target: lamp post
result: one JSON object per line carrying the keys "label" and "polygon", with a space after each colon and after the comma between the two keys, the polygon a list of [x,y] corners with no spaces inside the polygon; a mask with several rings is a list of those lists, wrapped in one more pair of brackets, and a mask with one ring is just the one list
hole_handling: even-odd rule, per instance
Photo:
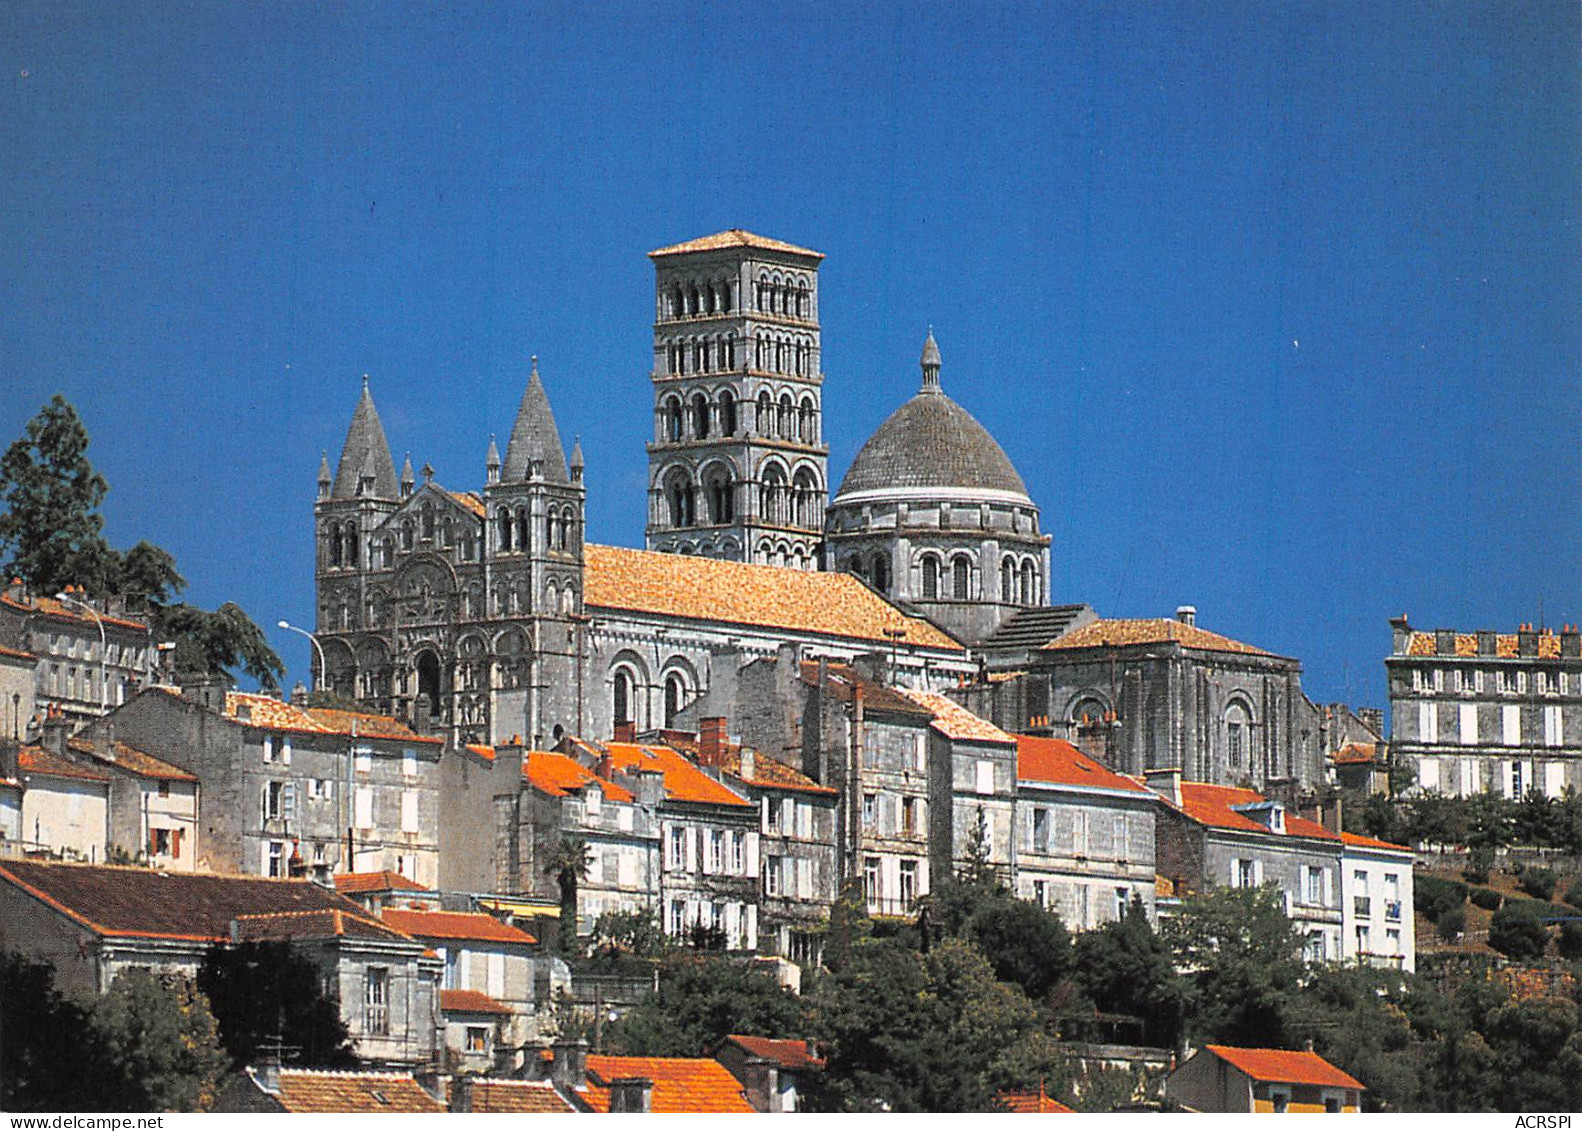
{"label": "lamp post", "polygon": [[322,647],[315,634],[306,630],[293,625],[283,619],[277,622],[277,627],[298,633],[308,638],[313,645],[319,660],[318,675],[314,682],[314,691],[322,691],[324,681],[327,676],[327,667],[324,653]]}
{"label": "lamp post", "polygon": [[101,715],[106,711],[107,674],[106,657],[107,650],[105,632],[102,619],[95,609],[86,603],[64,592],[56,593],[56,600],[78,606],[91,615],[97,626],[101,646],[99,656],[100,676],[100,699]]}

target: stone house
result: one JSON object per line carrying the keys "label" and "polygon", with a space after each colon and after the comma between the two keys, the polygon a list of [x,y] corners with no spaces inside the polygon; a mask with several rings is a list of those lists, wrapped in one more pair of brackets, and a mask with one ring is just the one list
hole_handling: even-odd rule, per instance
{"label": "stone house", "polygon": [[1223,1113],[1353,1113],[1361,1111],[1362,1083],[1312,1052],[1208,1045],[1194,1053],[1170,1074],[1164,1085],[1165,1094],[1192,1111]]}
{"label": "stone house", "polygon": [[166,687],[143,691],[90,729],[94,742],[114,737],[196,776],[200,781],[199,826],[203,847],[198,868],[281,877],[300,869],[328,879],[333,872],[393,870],[432,887],[438,881],[439,765],[443,742],[387,717],[294,705],[269,697],[200,684],[178,694]]}
{"label": "stone house", "polygon": [[141,855],[148,865],[160,870],[193,871],[203,850],[198,836],[199,784],[196,776],[134,747],[123,741],[85,732],[66,739],[67,752],[77,760],[106,774],[109,778],[108,823],[108,846],[125,850],[134,857]]}
{"label": "stone house", "polygon": [[1414,855],[1411,849],[1358,834],[1343,832],[1340,867],[1343,919],[1343,957],[1387,968],[1415,971],[1415,931],[1413,870]]}
{"label": "stone house", "polygon": [[29,737],[29,728],[35,714],[35,681],[38,659],[32,653],[0,644],[0,739],[7,739],[17,743]]}
{"label": "stone house", "polygon": [[1524,624],[1514,633],[1414,630],[1405,617],[1392,620],[1392,652],[1385,660],[1391,711],[1391,753],[1416,769],[1418,790],[1462,797],[1488,791],[1518,799],[1535,790],[1549,798],[1559,798],[1567,787],[1582,790],[1582,631],[1567,625],[1558,633]]}
{"label": "stone house", "polygon": [[[36,706],[59,710],[75,728],[127,701],[137,690],[153,683],[158,654],[147,623],[105,602],[88,603],[78,594],[69,602],[53,596],[32,595],[18,582],[0,593],[0,646],[33,657],[33,687]],[[7,717],[5,734],[17,730],[14,718]],[[15,716],[17,702],[7,697],[6,704]],[[27,737],[23,729],[15,737]],[[28,717],[20,716],[24,728]]]}
{"label": "stone house", "polygon": [[802,1109],[802,1097],[806,1092],[810,1077],[823,1071],[826,1063],[810,1041],[768,1038],[734,1034],[726,1037],[714,1050],[714,1058],[736,1078],[753,1109],[762,1113],[796,1112]]}
{"label": "stone house", "polygon": [[1112,772],[1062,739],[1017,736],[1017,816],[1015,894],[1056,911],[1071,930],[1087,929],[1118,918],[1133,899],[1140,899],[1150,921],[1155,921],[1155,830],[1159,805],[1157,795],[1132,778]]}
{"label": "stone house", "polygon": [[64,723],[58,716],[53,717],[61,726],[47,728],[44,743],[14,750],[15,779],[20,785],[20,845],[28,851],[41,851],[102,864],[109,841],[110,775],[92,764],[64,754]]}

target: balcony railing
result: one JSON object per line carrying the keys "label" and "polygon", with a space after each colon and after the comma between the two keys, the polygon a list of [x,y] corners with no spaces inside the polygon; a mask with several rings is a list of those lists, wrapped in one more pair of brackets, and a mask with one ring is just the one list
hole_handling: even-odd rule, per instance
{"label": "balcony railing", "polygon": [[908,916],[916,913],[917,903],[917,896],[896,898],[884,897],[868,897],[867,906],[870,915],[887,916]]}
{"label": "balcony railing", "polygon": [[365,1013],[365,1031],[371,1035],[387,1035],[390,1030],[388,1005],[367,1005]]}

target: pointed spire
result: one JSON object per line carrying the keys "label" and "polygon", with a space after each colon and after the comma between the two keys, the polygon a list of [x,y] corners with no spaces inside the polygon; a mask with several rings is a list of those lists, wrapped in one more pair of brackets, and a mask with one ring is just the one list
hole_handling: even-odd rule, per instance
{"label": "pointed spire", "polygon": [[921,358],[921,365],[923,373],[922,392],[941,392],[939,377],[942,361],[941,356],[930,325]]}
{"label": "pointed spire", "polygon": [[486,482],[491,484],[499,481],[501,461],[494,434],[491,435],[486,457]]}
{"label": "pointed spire", "polygon": [[538,463],[542,477],[550,482],[565,483],[569,478],[566,461],[549,401],[537,369],[537,359],[534,355],[529,381],[521,402],[508,444],[501,479],[505,482],[522,482],[528,479],[534,462]]}
{"label": "pointed spire", "polygon": [[330,497],[330,489],[332,481],[332,476],[327,457],[327,451],[321,451],[321,462],[317,477],[318,495],[319,499],[326,499]]}
{"label": "pointed spire", "polygon": [[415,482],[415,478],[409,451],[405,457],[400,479],[400,494],[403,499],[412,494]]}
{"label": "pointed spire", "polygon": [[383,428],[368,387],[368,378],[365,373],[361,395],[348,430],[333,485],[332,498],[349,499],[359,496],[359,481],[366,470],[372,477],[372,485],[361,493],[368,497],[396,499],[398,489],[395,469]]}
{"label": "pointed spire", "polygon": [[573,482],[581,482],[585,464],[579,436],[574,439],[574,445],[569,465]]}

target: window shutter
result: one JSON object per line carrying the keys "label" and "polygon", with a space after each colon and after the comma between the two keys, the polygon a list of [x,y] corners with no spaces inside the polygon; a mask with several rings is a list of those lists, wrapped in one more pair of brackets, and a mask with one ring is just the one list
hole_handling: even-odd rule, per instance
{"label": "window shutter", "polygon": [[759,875],[760,836],[756,833],[749,832],[746,836],[746,841],[744,853],[744,871],[746,875],[754,877]]}
{"label": "window shutter", "polygon": [[274,757],[274,741],[272,736],[266,735],[263,739],[263,762],[272,762]]}
{"label": "window shutter", "polygon": [[148,838],[147,851],[149,856],[152,857],[157,854],[157,836],[156,831],[152,827],[148,831]]}
{"label": "window shutter", "polygon": [[285,821],[291,821],[295,818],[296,796],[296,782],[286,782],[282,788],[281,815]]}
{"label": "window shutter", "polygon": [[419,798],[416,790],[403,790],[401,803],[402,809],[402,831],[406,833],[415,833],[419,831]]}
{"label": "window shutter", "polygon": [[282,737],[280,744],[280,755],[282,763],[286,765],[290,765],[292,761],[292,748],[290,739],[287,737]]}
{"label": "window shutter", "polygon": [[1323,906],[1330,907],[1333,901],[1333,896],[1332,873],[1327,867],[1322,869]]}
{"label": "window shutter", "polygon": [[365,786],[357,787],[355,798],[355,824],[360,829],[371,829],[373,825],[373,799],[372,788]]}
{"label": "window shutter", "polygon": [[[685,871],[692,872],[697,871],[698,839],[694,832],[701,834],[701,830],[695,830],[688,828],[684,828],[679,831],[683,839],[685,854]],[[689,906],[689,914],[695,918],[695,908]]]}
{"label": "window shutter", "polygon": [[1263,883],[1263,862],[1260,858],[1253,861],[1253,874],[1254,886],[1261,887]]}
{"label": "window shutter", "polygon": [[260,814],[261,822],[269,820],[269,811],[268,807],[269,797],[269,783],[266,781],[262,783],[260,802]]}
{"label": "window shutter", "polygon": [[755,903],[750,903],[745,906],[746,920],[745,937],[743,941],[744,948],[750,950],[756,950],[758,945],[757,920],[757,907]]}
{"label": "window shutter", "polygon": [[770,807],[774,803],[770,797],[766,796],[760,800],[760,811],[761,831],[767,833],[770,828]]}
{"label": "window shutter", "polygon": [[181,844],[183,837],[184,829],[175,829],[172,834],[172,858],[177,859],[181,858]]}
{"label": "window shutter", "polygon": [[724,911],[724,927],[727,938],[727,945],[734,949],[738,946],[738,935],[741,925],[741,913],[742,905],[735,902],[726,903]]}
{"label": "window shutter", "polygon": [[812,839],[812,827],[813,809],[811,803],[807,802],[796,803],[797,817],[797,831],[799,836],[805,839]]}
{"label": "window shutter", "polygon": [[487,957],[487,982],[489,995],[498,999],[505,995],[505,955],[498,953],[490,953]]}
{"label": "window shutter", "polygon": [[806,858],[800,858],[795,861],[797,876],[797,895],[802,898],[811,898],[815,895],[813,880],[813,860]]}

